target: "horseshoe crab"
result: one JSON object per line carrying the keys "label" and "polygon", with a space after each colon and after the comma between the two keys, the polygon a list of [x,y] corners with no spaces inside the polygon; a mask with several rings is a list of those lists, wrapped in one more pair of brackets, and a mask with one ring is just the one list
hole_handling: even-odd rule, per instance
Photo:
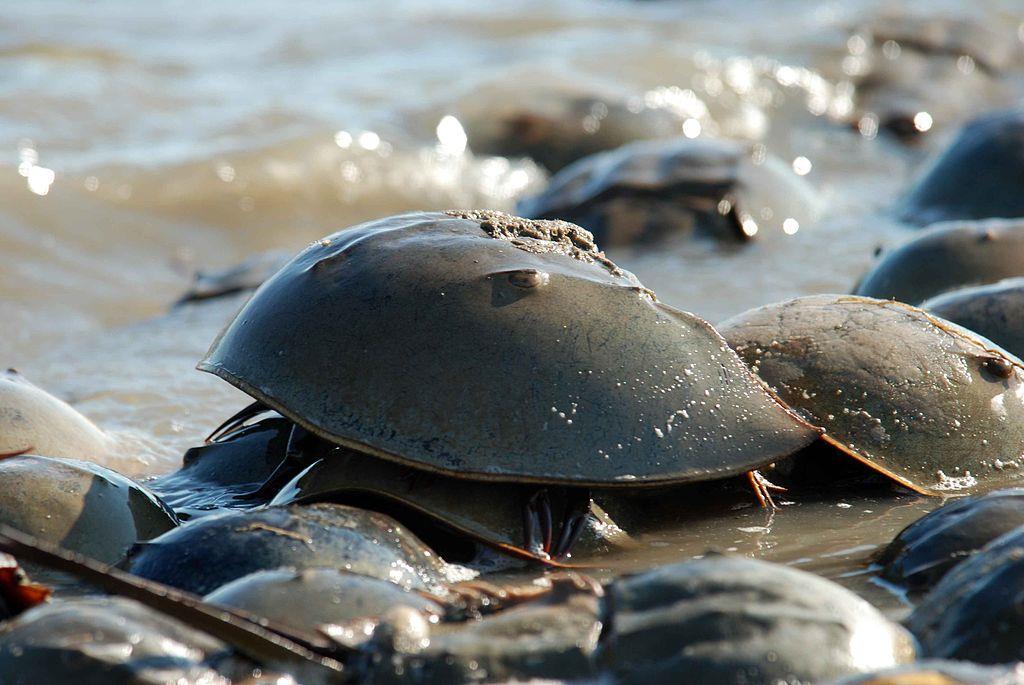
{"label": "horseshoe crab", "polygon": [[951,569],[995,538],[1024,524],[1024,488],[1014,488],[988,493],[982,496],[959,499],[931,512],[901,531],[876,559],[882,565],[881,576],[918,592],[929,589]]}
{"label": "horseshoe crab", "polygon": [[0,680],[7,685],[36,685],[40,683],[75,683],[79,685],[142,685],[150,683],[225,683],[229,676],[241,676],[254,668],[232,657],[226,644],[130,600],[119,598],[80,598],[41,605],[0,626]]}
{"label": "horseshoe crab", "polygon": [[0,490],[0,522],[37,537],[103,562],[118,562],[135,542],[157,536],[176,527],[177,518],[161,501],[142,486],[115,472],[90,462],[31,455],[25,455],[0,460],[0,480],[5,484]]}
{"label": "horseshoe crab", "polygon": [[953,142],[928,167],[896,207],[896,214],[902,221],[917,225],[925,225],[940,221],[1022,217],[1024,213],[1024,195],[1019,191],[1024,184],[1024,110],[1017,109],[983,116],[967,124]]}
{"label": "horseshoe crab", "polygon": [[1010,278],[992,284],[962,288],[927,300],[921,304],[922,309],[960,325],[994,342],[1018,357],[1024,353],[1024,329],[1019,325],[1024,318],[1024,278]]}
{"label": "horseshoe crab", "polygon": [[1024,275],[1024,221],[989,220],[982,222],[954,222],[938,224],[927,229],[883,256],[861,280],[854,294],[883,299],[889,298],[916,305],[930,298],[961,287],[992,283],[1006,278]]}
{"label": "horseshoe crab", "polygon": [[906,620],[906,625],[918,639],[925,656],[995,664],[1022,660],[1024,656],[1024,643],[1019,639],[1024,626],[1019,602],[1021,590],[1024,585],[1024,529],[1018,528],[997,538],[949,571],[924,598]]}
{"label": "horseshoe crab", "polygon": [[[570,513],[561,511],[560,498],[570,505],[583,494],[550,490],[555,496],[545,494],[538,500],[536,487],[512,483],[458,480],[379,459],[366,459],[365,455],[330,445],[319,459],[289,482],[272,501],[271,505],[327,501],[358,504],[373,509],[388,511],[390,502],[401,508],[395,514],[410,522],[412,529],[431,541],[434,549],[441,550],[446,559],[453,560],[452,541],[438,537],[418,519],[433,519],[440,526],[515,556],[522,556],[525,551],[530,559],[545,555],[541,545],[522,551],[523,540],[530,538],[556,548],[565,547],[565,542],[547,540],[553,532],[549,529],[530,531],[531,522],[523,520],[523,512],[541,500],[556,518]],[[573,551],[590,556],[616,548],[632,547],[635,543],[594,500],[578,504],[588,512],[576,533]],[[405,507],[413,511],[407,516],[401,516]]]}
{"label": "horseshoe crab", "polygon": [[536,89],[524,95],[518,87],[513,98],[508,99],[509,91],[504,85],[497,93],[482,94],[477,90],[454,110],[465,127],[470,148],[476,153],[514,157],[529,157],[553,173],[584,156],[610,149],[639,139],[666,138],[680,135],[686,115],[672,107],[652,107],[642,101],[633,102],[621,97],[572,92],[567,88],[548,87]]}
{"label": "horseshoe crab", "polygon": [[29,453],[102,462],[111,449],[111,439],[91,421],[67,404],[32,383],[14,369],[8,369],[0,374],[0,458]]}
{"label": "horseshoe crab", "polygon": [[132,547],[123,565],[131,574],[198,594],[207,594],[235,579],[257,571],[286,567],[300,570],[317,567],[333,567],[388,580],[404,588],[431,591],[442,594],[449,570],[425,545],[390,518],[381,514],[334,504],[317,504],[305,506],[274,507],[253,511],[223,513],[198,519],[164,535]]}
{"label": "horseshoe crab", "polygon": [[755,158],[747,147],[731,141],[681,138],[672,140],[640,141],[584,158],[553,177],[546,191],[536,197],[524,199],[517,208],[522,215],[540,219],[562,219],[582,226],[593,233],[599,243],[609,246],[658,241],[673,235],[695,234],[727,242],[743,242],[768,233],[791,235],[815,216],[815,201],[807,184],[775,159]]}
{"label": "horseshoe crab", "polygon": [[291,256],[279,249],[256,254],[233,266],[212,271],[200,271],[195,273],[191,288],[174,304],[179,305],[233,295],[244,292],[254,290],[283,266]]}
{"label": "horseshoe crab", "polygon": [[[198,368],[217,375],[254,397],[258,403],[226,422],[226,432],[269,406],[297,424],[282,472],[289,477],[306,465],[303,442],[310,434],[358,452],[444,477],[535,486],[525,509],[530,536],[523,548],[557,556],[567,553],[587,516],[589,486],[635,487],[747,476],[762,490],[753,471],[812,442],[818,434],[775,398],[705,321],[661,304],[633,275],[618,268],[598,250],[587,231],[566,222],[532,221],[488,211],[407,214],[357,226],[314,243],[265,284],[217,339]],[[552,522],[553,509],[564,513]]]}
{"label": "horseshoe crab", "polygon": [[962,328],[909,305],[854,296],[822,295],[799,298],[754,309],[722,323],[719,330],[744,360],[790,405],[824,430],[823,441],[911,490],[925,494],[983,489],[1012,477],[1008,469],[1021,455],[1024,438],[1024,363],[992,343]]}
{"label": "horseshoe crab", "polygon": [[251,573],[221,586],[205,597],[203,601],[243,610],[299,632],[314,632],[320,625],[337,624],[362,617],[379,617],[399,607],[417,612],[434,623],[444,615],[444,608],[435,600],[390,581],[331,568],[309,568],[301,570],[280,568]]}
{"label": "horseshoe crab", "polygon": [[848,52],[843,59],[844,77],[853,75],[856,88],[855,106],[851,118],[862,132],[885,130],[905,140],[927,133],[945,124],[954,123],[977,112],[979,103],[1005,98],[1005,87],[999,78],[1012,64],[1020,49],[1013,31],[993,31],[973,19],[942,16],[912,16],[888,13],[858,29],[847,42]]}

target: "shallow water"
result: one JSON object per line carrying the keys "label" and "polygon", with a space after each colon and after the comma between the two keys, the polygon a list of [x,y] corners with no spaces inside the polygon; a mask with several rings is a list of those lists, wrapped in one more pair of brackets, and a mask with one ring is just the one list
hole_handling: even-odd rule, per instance
{"label": "shallow water", "polygon": [[[919,145],[905,146],[884,135],[862,135],[835,121],[850,105],[849,77],[861,54],[852,28],[877,18],[892,2],[779,2],[575,0],[505,4],[411,0],[383,4],[268,1],[197,7],[193,2],[11,3],[0,14],[0,241],[5,266],[0,275],[0,361],[71,402],[122,440],[121,455],[110,465],[134,476],[173,470],[185,449],[245,403],[243,395],[192,367],[242,300],[235,298],[167,311],[197,270],[228,265],[262,249],[297,250],[315,238],[356,222],[405,210],[462,207],[513,208],[517,198],[544,187],[546,172],[529,160],[475,155],[465,145],[498,113],[517,101],[541,103],[538,88],[584,90],[689,112],[701,130],[757,143],[808,186],[817,218],[790,236],[729,250],[683,241],[654,249],[615,249],[609,255],[670,303],[716,321],[765,302],[816,292],[846,292],[870,261],[874,248],[908,234],[884,213],[925,157],[949,138],[953,125],[937,126]],[[747,506],[725,519],[670,523],[638,551],[607,562],[616,573],[693,556],[715,547],[792,563],[839,580],[899,614],[901,603],[862,571],[873,550],[935,503],[907,496],[867,497],[844,492],[835,501],[798,501],[773,513]],[[968,17],[1019,42],[1024,26],[1017,2],[930,3],[932,13]],[[958,117],[1020,100],[1024,60],[1021,51],[1001,83],[959,103]]]}

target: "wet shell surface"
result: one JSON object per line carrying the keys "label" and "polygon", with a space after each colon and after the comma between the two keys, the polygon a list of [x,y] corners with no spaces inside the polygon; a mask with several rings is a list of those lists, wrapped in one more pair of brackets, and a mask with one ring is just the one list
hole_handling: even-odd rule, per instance
{"label": "wet shell surface", "polygon": [[398,607],[414,610],[426,617],[441,617],[444,609],[438,602],[386,580],[330,568],[312,568],[300,570],[284,568],[256,572],[242,577],[219,588],[205,597],[204,601],[223,606],[243,610],[299,632],[312,634],[322,625],[335,624],[363,617],[378,617]]}
{"label": "wet shell surface", "polygon": [[215,342],[198,368],[218,375],[326,440],[408,465],[472,479],[587,484],[637,485],[711,479],[741,474],[811,443],[818,433],[778,402],[705,321],[661,304],[633,275],[618,268],[598,250],[588,232],[569,223],[525,220],[493,211],[408,214],[360,225],[312,244],[262,287]]}
{"label": "wet shell surface", "polygon": [[825,430],[823,439],[849,455],[911,489],[925,493],[980,490],[1016,480],[1024,441],[1024,363],[988,341],[950,323],[905,304],[852,296],[822,295],[799,298],[750,310],[722,324],[719,329],[737,352],[786,402]]}
{"label": "wet shell surface", "polygon": [[992,284],[959,289],[927,300],[920,305],[923,309],[965,327],[994,342],[1018,357],[1024,353],[1024,278],[1010,278]]}
{"label": "wet shell surface", "polygon": [[967,124],[953,141],[927,168],[896,208],[896,213],[902,221],[918,225],[925,225],[941,221],[978,219],[1000,217],[1007,218],[1024,216],[1024,146],[1024,110],[1017,109],[983,116]]}
{"label": "wet shell surface", "polygon": [[1024,488],[1013,488],[953,501],[931,512],[906,528],[882,551],[877,560],[883,566],[881,575],[888,580],[905,586],[914,591],[923,591],[930,588],[955,566],[996,538],[1024,524]]}
{"label": "wet shell surface", "polygon": [[54,602],[34,608],[0,627],[0,680],[6,685],[39,685],[43,683],[73,683],[77,685],[150,685],[154,683],[177,683],[190,684],[227,682],[228,676],[212,664],[223,667],[230,656],[226,645],[175,620],[153,611],[133,601],[119,598],[84,598]]}
{"label": "wet shell surface", "polygon": [[1024,530],[1019,528],[996,539],[951,570],[923,599],[907,619],[906,624],[918,639],[924,656],[993,664],[1024,660],[1024,642],[1019,638],[1024,631],[1024,615],[1020,610],[1021,589],[1024,585]]}
{"label": "wet shell surface", "polygon": [[391,581],[404,588],[431,591],[443,594],[446,568],[444,563],[424,545],[391,518],[378,513],[332,504],[319,504],[310,506],[278,507],[242,512],[229,512],[200,519],[132,549],[124,565],[133,574],[198,594],[206,594],[236,579],[257,571],[288,567],[300,570],[318,567],[331,567]]}
{"label": "wet shell surface", "polygon": [[766,159],[755,165],[746,146],[731,141],[679,138],[666,141],[639,141],[585,158],[556,174],[543,194],[522,201],[517,209],[522,215],[539,219],[559,219],[576,223],[591,231],[601,245],[610,246],[654,241],[672,236],[692,233],[738,243],[767,233],[792,234],[813,218],[815,204],[809,185],[776,160]]}
{"label": "wet shell surface", "polygon": [[252,492],[268,479],[284,458],[293,423],[279,416],[273,416],[242,428],[229,437],[189,449],[184,455],[182,469],[148,481],[148,485],[177,511],[201,516],[224,506],[238,506],[237,495]]}
{"label": "wet shell surface", "polygon": [[102,462],[112,448],[112,440],[90,420],[66,403],[33,384],[13,368],[0,373],[0,456],[21,453],[29,453]]}
{"label": "wet shell surface", "polygon": [[794,682],[819,682],[844,675],[906,663],[914,659],[914,646],[908,634],[855,594],[821,577],[780,565],[738,557],[711,555],[703,559],[670,565],[614,582],[607,588],[614,614],[603,657],[621,683],[669,682],[674,674],[686,673],[686,683],[728,684]]}
{"label": "wet shell surface", "polygon": [[917,305],[930,298],[961,287],[992,283],[1015,276],[1024,276],[1024,222],[1018,221],[990,220],[991,221],[943,223],[927,229],[883,256],[861,280],[855,291],[857,295],[895,300]]}
{"label": "wet shell surface", "polygon": [[141,485],[115,472],[90,462],[31,455],[0,459],[0,481],[5,485],[0,490],[0,522],[46,541],[105,563],[116,563],[136,541],[151,539],[177,526],[177,518],[160,500]]}

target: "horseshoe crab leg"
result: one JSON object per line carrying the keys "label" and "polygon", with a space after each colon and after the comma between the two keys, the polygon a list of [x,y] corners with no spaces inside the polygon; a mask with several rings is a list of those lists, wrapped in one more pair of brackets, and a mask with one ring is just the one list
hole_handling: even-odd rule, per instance
{"label": "horseshoe crab leg", "polygon": [[552,518],[551,503],[546,489],[540,489],[531,496],[524,507],[524,517],[525,549],[539,557],[547,558],[551,549],[552,537]]}
{"label": "horseshoe crab leg", "polygon": [[747,473],[747,477],[757,499],[762,507],[775,509],[777,507],[771,494],[772,491],[781,492],[785,492],[786,488],[777,485],[771,482],[758,471],[754,470]]}
{"label": "horseshoe crab leg", "polygon": [[551,556],[557,558],[565,556],[570,552],[584,530],[587,518],[590,514],[591,497],[588,489],[572,489],[566,492],[566,506],[561,525],[559,539],[550,551]]}
{"label": "horseshoe crab leg", "polygon": [[337,682],[339,676],[345,673],[342,663],[336,658],[338,649],[334,644],[312,636],[304,636],[275,627],[263,620],[234,610],[228,610],[206,604],[197,596],[151,581],[147,581],[111,567],[67,551],[4,525],[0,525],[0,551],[73,575],[110,593],[132,599],[224,641],[246,656],[264,665],[279,664],[293,668],[310,669]]}

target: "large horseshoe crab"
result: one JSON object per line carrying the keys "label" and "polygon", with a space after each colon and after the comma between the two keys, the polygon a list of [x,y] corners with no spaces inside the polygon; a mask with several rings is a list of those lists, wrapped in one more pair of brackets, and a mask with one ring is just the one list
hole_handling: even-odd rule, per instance
{"label": "large horseshoe crab", "polygon": [[589,232],[566,222],[525,220],[494,211],[407,214],[357,226],[312,244],[265,284],[217,339],[198,368],[217,375],[251,395],[258,404],[228,422],[227,430],[269,406],[296,424],[282,473],[290,477],[310,463],[302,456],[311,436],[377,458],[447,478],[533,486],[536,494],[525,503],[525,548],[557,556],[567,552],[588,516],[589,486],[640,487],[743,476],[814,441],[818,433],[777,400],[705,321],[662,304],[633,275],[618,268],[598,250]]}
{"label": "large horseshoe crab", "polygon": [[1024,363],[1004,350],[965,329],[906,304],[852,296],[824,295],[799,298],[751,310],[723,323],[719,329],[736,351],[787,403],[825,431],[823,441],[908,488],[921,493],[980,490],[1013,478],[1024,450]]}
{"label": "large horseshoe crab", "polygon": [[541,219],[559,219],[576,223],[591,231],[603,246],[657,241],[676,235],[693,234],[738,244],[769,233],[792,235],[814,216],[815,200],[804,180],[773,158],[757,158],[746,145],[724,140],[678,138],[673,140],[639,141],[584,158],[557,174],[543,193],[520,202],[519,211],[525,216]]}

